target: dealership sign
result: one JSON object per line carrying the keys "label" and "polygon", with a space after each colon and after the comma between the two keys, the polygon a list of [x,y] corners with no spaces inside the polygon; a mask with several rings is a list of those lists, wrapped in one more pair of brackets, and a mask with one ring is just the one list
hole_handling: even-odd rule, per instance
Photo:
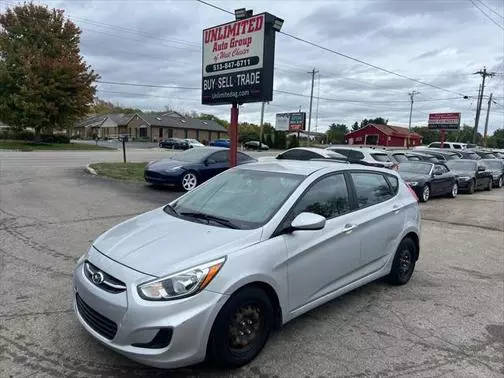
{"label": "dealership sign", "polygon": [[281,131],[296,131],[305,130],[306,116],[306,112],[296,112],[294,113],[280,113],[276,114],[275,129]]}
{"label": "dealership sign", "polygon": [[272,27],[275,17],[267,12],[203,30],[202,100],[202,104],[213,105],[238,103],[272,101],[275,36],[275,32]]}
{"label": "dealership sign", "polygon": [[430,113],[429,115],[428,128],[431,129],[456,130],[460,128],[460,123],[461,113]]}

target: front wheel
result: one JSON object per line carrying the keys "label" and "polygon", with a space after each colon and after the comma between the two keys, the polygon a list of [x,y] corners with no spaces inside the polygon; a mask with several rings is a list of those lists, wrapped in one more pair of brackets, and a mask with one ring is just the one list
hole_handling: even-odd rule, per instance
{"label": "front wheel", "polygon": [[268,296],[262,289],[255,287],[246,287],[231,296],[219,313],[213,325],[208,346],[208,353],[211,360],[216,364],[227,367],[238,367],[246,364],[254,359],[264,346],[273,327],[274,319],[274,309]]}
{"label": "front wheel", "polygon": [[429,200],[430,196],[430,189],[428,185],[425,185],[422,190],[420,198],[421,202],[427,202]]}
{"label": "front wheel", "polygon": [[487,185],[486,189],[487,191],[491,191],[493,186],[493,182],[492,178],[490,178]]}
{"label": "front wheel", "polygon": [[188,172],[184,174],[183,175],[181,181],[181,187],[186,191],[190,191],[197,187],[198,181],[196,174],[193,172]]}
{"label": "front wheel", "polygon": [[450,194],[449,192],[449,197],[451,198],[455,198],[457,196],[458,192],[458,184],[456,183],[454,183],[452,187]]}
{"label": "front wheel", "polygon": [[497,183],[498,188],[502,188],[504,184],[504,180],[503,176],[501,176],[498,181],[498,185]]}
{"label": "front wheel", "polygon": [[412,239],[408,238],[404,238],[401,242],[396,252],[393,262],[390,274],[387,276],[387,280],[394,285],[403,285],[407,283],[410,279],[413,273],[415,267],[416,261],[416,246]]}

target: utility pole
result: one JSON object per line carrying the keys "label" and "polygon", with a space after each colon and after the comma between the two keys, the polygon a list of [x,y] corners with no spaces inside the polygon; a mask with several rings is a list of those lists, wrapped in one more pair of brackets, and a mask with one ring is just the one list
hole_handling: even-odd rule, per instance
{"label": "utility pole", "polygon": [[475,124],[473,134],[473,142],[475,145],[477,135],[482,104],[484,92],[485,82],[487,76],[491,77],[495,75],[495,73],[488,73],[485,66],[484,69],[476,72],[473,74],[478,74],[482,76],[482,80],[481,89],[478,100],[477,105],[475,121]]}
{"label": "utility pole", "polygon": [[308,146],[310,143],[310,134],[311,124],[312,108],[313,96],[314,82],[315,74],[319,72],[313,68],[314,69],[310,72],[307,73],[310,73],[312,75],[311,86],[310,102],[309,109],[308,132]]}
{"label": "utility pole", "polygon": [[265,102],[262,102],[261,108],[260,125],[260,138],[259,142],[262,143],[263,139],[263,122],[264,116]]}
{"label": "utility pole", "polygon": [[485,122],[484,135],[484,145],[486,148],[487,144],[487,135],[489,116],[490,110],[492,102],[493,93],[491,93],[489,97],[489,101],[488,102],[486,118]]}
{"label": "utility pole", "polygon": [[[411,132],[411,128],[412,112],[413,108],[414,98],[415,95],[421,93],[413,89],[413,91],[408,93],[410,97],[410,108],[409,121],[409,125],[408,130],[410,134]],[[408,149],[410,145],[410,138],[408,135]]]}

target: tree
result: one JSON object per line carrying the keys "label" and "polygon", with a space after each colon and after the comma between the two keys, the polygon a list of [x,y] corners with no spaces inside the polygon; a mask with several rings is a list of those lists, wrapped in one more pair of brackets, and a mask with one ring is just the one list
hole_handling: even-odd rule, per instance
{"label": "tree", "polygon": [[31,127],[35,129],[35,141],[39,141],[42,131],[52,133],[53,129],[64,129],[71,126],[75,121],[87,114],[92,103],[95,89],[91,84],[100,77],[84,61],[80,55],[80,29],[72,22],[64,18],[63,11],[49,8],[31,3],[17,6],[0,15],[0,99],[0,121],[20,129]]}
{"label": "tree", "polygon": [[328,142],[332,144],[343,144],[344,142],[344,136],[347,132],[348,134],[348,129],[346,125],[344,124],[338,124],[332,123],[329,127],[328,131],[326,132],[327,136]]}
{"label": "tree", "polygon": [[356,131],[356,130],[360,129],[359,123],[356,121],[352,126],[352,131]]}
{"label": "tree", "polygon": [[495,148],[504,149],[504,128],[502,128],[495,131],[492,136],[488,138],[488,147]]}
{"label": "tree", "polygon": [[376,117],[378,118],[370,119],[363,119],[360,124],[360,128],[364,127],[371,123],[377,124],[381,124],[385,125],[388,123],[388,119],[385,119],[381,117]]}
{"label": "tree", "polygon": [[216,116],[209,114],[201,113],[197,118],[197,119],[204,120],[210,120],[214,121],[220,125],[226,128],[230,127],[229,126],[229,122],[225,120],[221,119]]}
{"label": "tree", "polygon": [[89,113],[92,114],[96,114],[119,113],[123,113],[127,114],[142,113],[141,109],[135,108],[126,108],[98,98],[95,98],[94,103],[90,106]]}

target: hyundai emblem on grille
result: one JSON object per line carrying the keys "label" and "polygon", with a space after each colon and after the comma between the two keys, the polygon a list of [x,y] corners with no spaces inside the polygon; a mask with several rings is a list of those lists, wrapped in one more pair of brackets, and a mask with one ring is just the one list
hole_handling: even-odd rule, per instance
{"label": "hyundai emblem on grille", "polygon": [[92,278],[93,283],[94,283],[97,285],[102,284],[104,280],[104,276],[102,272],[98,271],[93,273],[91,278]]}

